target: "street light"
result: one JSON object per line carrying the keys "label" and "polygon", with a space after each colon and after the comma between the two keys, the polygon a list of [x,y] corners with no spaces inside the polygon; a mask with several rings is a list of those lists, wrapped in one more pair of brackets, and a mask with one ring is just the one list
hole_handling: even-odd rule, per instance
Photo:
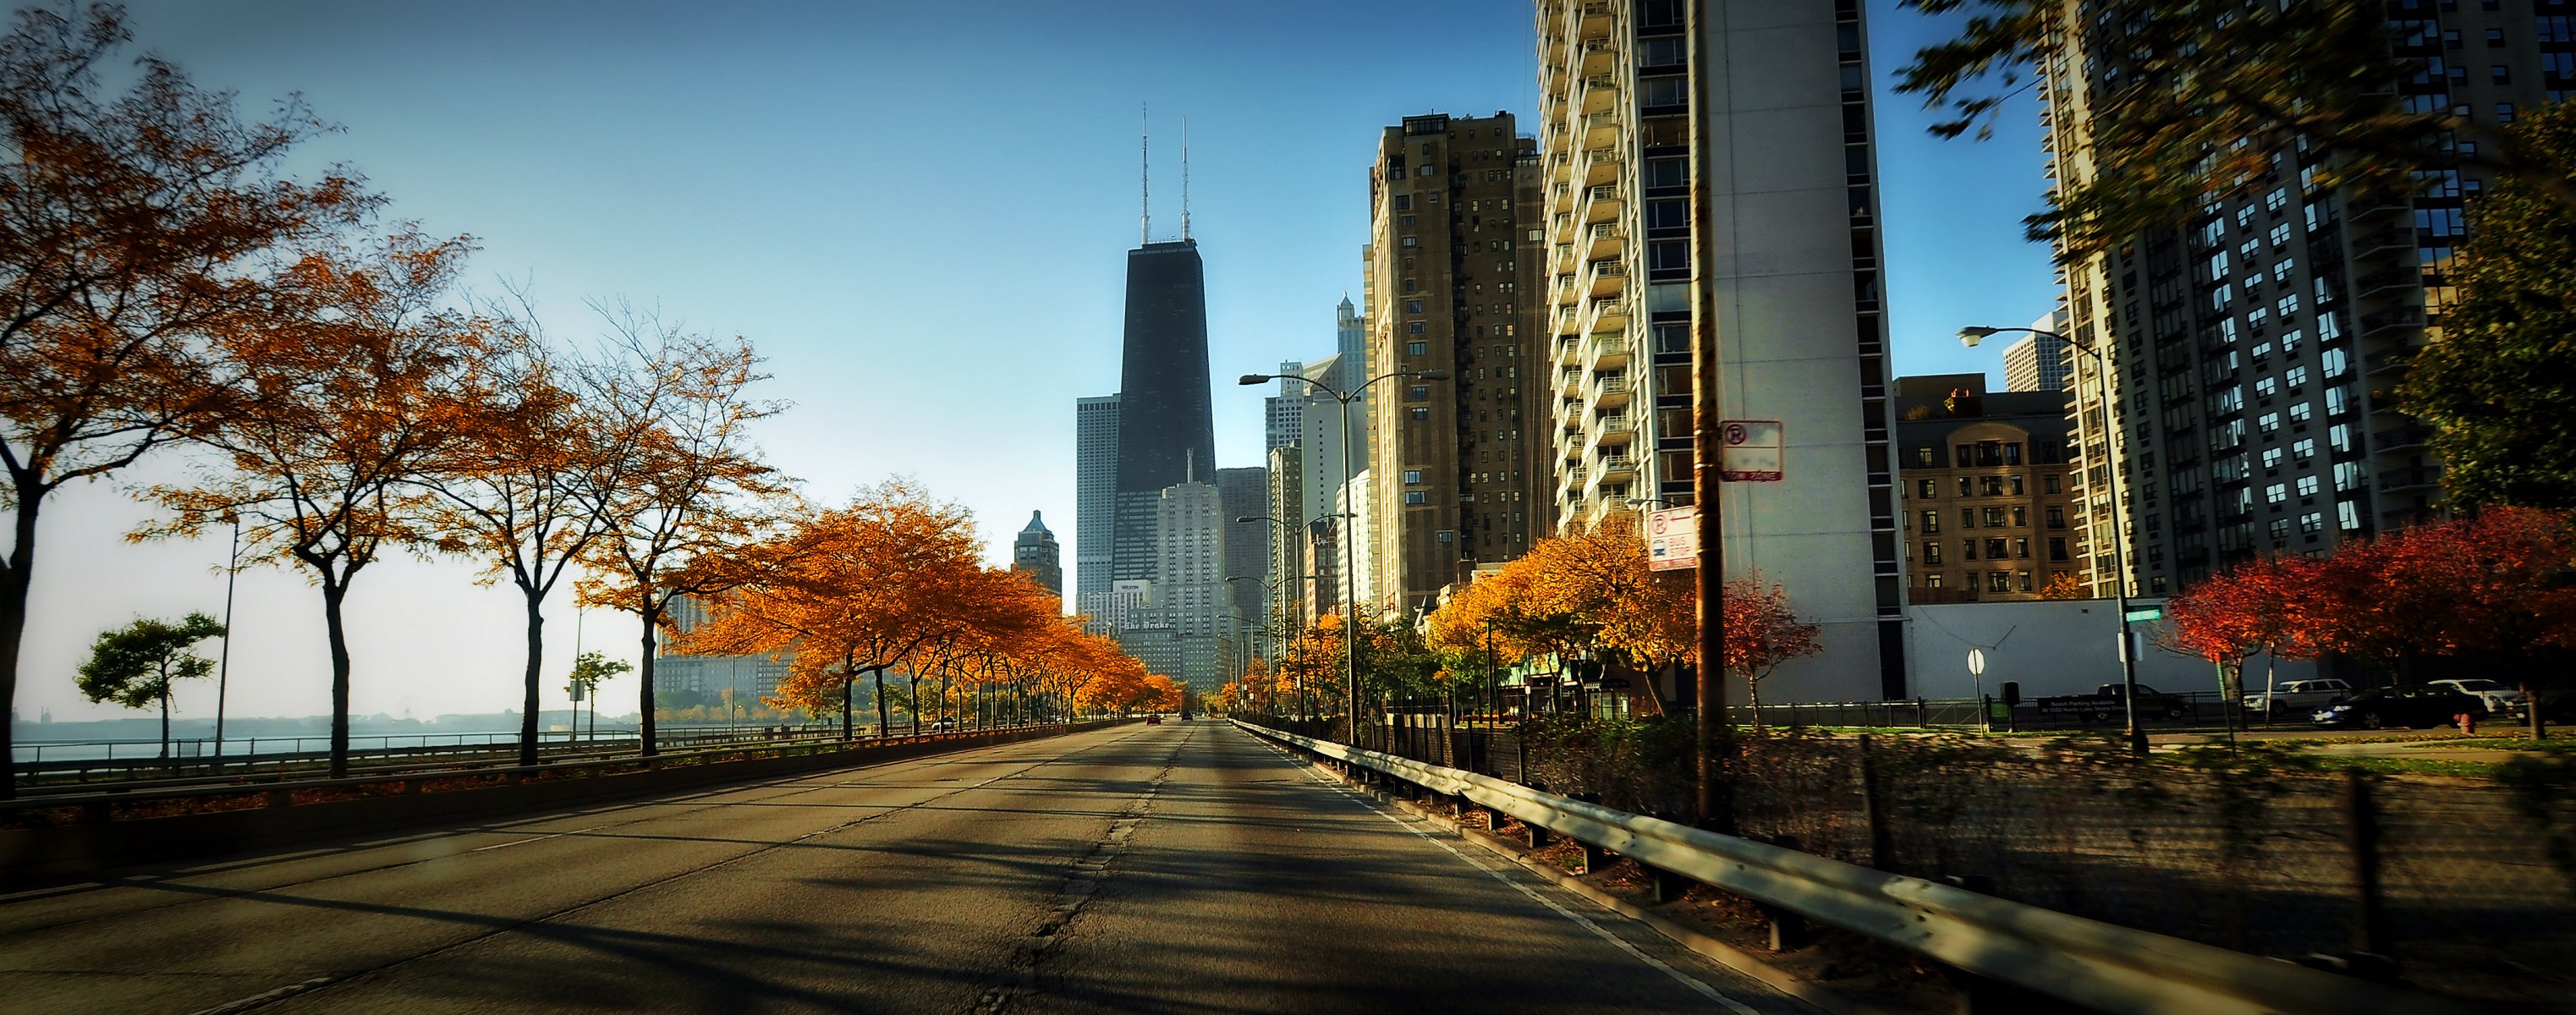
{"label": "street light", "polygon": [[[1273,380],[1296,380],[1331,394],[1340,406],[1341,455],[1344,473],[1342,487],[1346,495],[1352,476],[1349,406],[1376,383],[1399,377],[1413,377],[1425,380],[1447,380],[1451,373],[1441,368],[1416,371],[1398,371],[1371,378],[1344,393],[1330,384],[1300,375],[1245,374],[1238,379],[1241,386],[1257,386]],[[1356,628],[1359,618],[1356,600],[1355,551],[1349,523],[1342,526],[1344,546],[1342,564],[1346,586],[1344,631],[1346,674],[1346,702],[1351,741],[1355,747],[1359,742],[1359,698],[1356,671]]]}
{"label": "street light", "polygon": [[2138,717],[2135,657],[2129,613],[2128,570],[2125,555],[2127,539],[2123,514],[2125,495],[2121,484],[2119,463],[2108,460],[2108,441],[2115,428],[2108,409],[2111,396],[2107,375],[2110,365],[2106,351],[2059,333],[2034,328],[1969,326],[1957,332],[1964,347],[1975,348],[1983,338],[2001,333],[2016,332],[2054,338],[2096,359],[2096,375],[2103,387],[2102,417],[2105,446],[2104,463],[2110,479],[2113,522],[2111,537],[2115,553],[2115,595],[2121,615],[2119,652],[2122,669],[2124,709],[2126,717],[2125,740],[2131,753],[2143,757],[2147,752],[2147,741]]}

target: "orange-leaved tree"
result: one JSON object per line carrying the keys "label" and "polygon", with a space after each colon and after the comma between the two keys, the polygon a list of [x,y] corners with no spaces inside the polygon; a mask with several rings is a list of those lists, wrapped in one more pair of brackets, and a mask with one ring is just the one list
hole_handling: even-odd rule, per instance
{"label": "orange-leaved tree", "polygon": [[[45,500],[68,484],[110,476],[223,412],[223,360],[208,348],[207,336],[268,312],[267,261],[294,241],[351,224],[376,202],[346,176],[330,172],[306,184],[277,175],[291,148],[328,127],[291,99],[265,123],[242,120],[229,93],[200,90],[177,66],[147,53],[113,75],[122,93],[101,75],[133,41],[121,6],[103,3],[29,6],[0,41],[0,299],[0,502],[12,522],[0,568],[0,704],[13,703]],[[0,722],[0,799],[16,795],[11,731]]]}
{"label": "orange-leaved tree", "polygon": [[260,322],[222,333],[217,345],[235,379],[228,410],[213,424],[192,429],[191,438],[217,452],[194,483],[157,486],[151,494],[172,514],[132,534],[135,539],[198,535],[213,526],[238,520],[246,556],[303,568],[321,590],[331,672],[331,773],[346,775],[351,664],[342,609],[353,578],[390,551],[426,543],[426,498],[418,486],[479,415],[461,382],[486,338],[472,319],[439,306],[467,247],[464,240],[434,241],[406,229],[363,248],[318,245],[285,274]]}
{"label": "orange-leaved tree", "polygon": [[689,651],[716,654],[793,654],[793,664],[771,700],[774,705],[842,715],[844,738],[854,735],[853,685],[863,674],[874,678],[879,735],[888,733],[883,671],[907,663],[918,648],[950,632],[961,620],[951,607],[982,571],[970,519],[961,508],[932,501],[908,481],[892,480],[860,492],[848,505],[799,517],[782,535],[712,557],[705,567],[722,572],[729,590],[713,596],[709,620],[682,641]]}
{"label": "orange-leaved tree", "polygon": [[777,404],[747,399],[745,390],[760,379],[759,359],[745,341],[720,342],[667,325],[630,307],[598,307],[611,330],[598,355],[583,360],[574,374],[572,389],[590,414],[608,451],[592,460],[598,470],[580,484],[599,516],[614,523],[580,557],[589,576],[579,587],[581,601],[634,614],[641,620],[639,686],[640,753],[657,754],[654,690],[655,651],[671,604],[683,595],[716,595],[744,579],[745,571],[722,560],[725,551],[760,538],[789,493],[787,480],[761,461],[748,433],[751,424],[780,410]]}

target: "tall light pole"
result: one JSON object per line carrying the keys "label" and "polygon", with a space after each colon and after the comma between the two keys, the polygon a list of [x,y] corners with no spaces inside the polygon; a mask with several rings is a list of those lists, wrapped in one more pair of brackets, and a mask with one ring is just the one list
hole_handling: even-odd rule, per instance
{"label": "tall light pole", "polygon": [[218,671],[218,699],[215,720],[213,753],[216,767],[220,770],[223,750],[229,651],[232,629],[235,582],[238,572],[241,523],[236,514],[232,519],[231,547],[228,564],[224,613],[224,628],[223,643],[219,650]]}
{"label": "tall light pole", "polygon": [[2110,459],[2110,441],[2116,426],[2109,410],[2111,392],[2108,377],[2109,363],[2106,351],[2059,333],[2034,328],[1970,326],[1961,329],[1958,334],[1963,345],[1974,349],[1984,337],[2001,333],[2016,332],[2054,338],[2096,359],[2096,378],[2102,384],[2103,459],[2111,487],[2116,601],[2121,614],[2119,656],[2122,668],[2123,703],[2126,720],[2125,741],[2132,754],[2145,756],[2148,746],[2138,715],[2135,652],[2129,615],[2129,571],[2125,555],[2127,538],[2124,520],[2125,493],[2120,480],[2120,463]]}
{"label": "tall light pole", "polygon": [[[1238,378],[1241,386],[1257,386],[1273,380],[1295,380],[1322,390],[1331,395],[1339,404],[1343,490],[1345,499],[1353,475],[1350,432],[1350,405],[1378,382],[1400,377],[1413,377],[1426,380],[1445,380],[1451,375],[1447,370],[1432,369],[1417,371],[1398,371],[1371,378],[1344,393],[1328,383],[1307,378],[1302,375],[1246,374]],[[1355,552],[1350,521],[1355,520],[1355,513],[1346,511],[1342,514],[1343,550],[1342,570],[1345,574],[1346,595],[1344,604],[1345,682],[1347,717],[1352,745],[1358,745],[1359,692],[1356,671],[1356,629],[1359,619],[1356,597]]]}

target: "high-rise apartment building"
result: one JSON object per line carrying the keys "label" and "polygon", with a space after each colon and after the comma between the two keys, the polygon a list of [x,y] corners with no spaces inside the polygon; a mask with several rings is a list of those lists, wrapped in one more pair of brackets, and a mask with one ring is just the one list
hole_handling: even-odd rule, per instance
{"label": "high-rise apartment building", "polygon": [[1866,39],[1858,0],[1792,0],[1706,4],[1708,24],[1686,25],[1686,5],[1672,0],[1539,0],[1538,19],[1545,210],[1542,250],[1546,297],[1561,527],[1587,526],[1639,499],[1684,505],[1693,499],[1693,346],[1714,357],[1720,418],[1781,421],[1786,443],[1783,481],[1729,484],[1719,511],[1727,573],[1784,585],[1795,611],[1822,627],[1823,653],[1782,667],[1780,688],[1811,700],[1903,695],[1903,588],[1896,517]]}
{"label": "high-rise apartment building", "polygon": [[2088,554],[2078,542],[2070,520],[2077,509],[2063,395],[2057,392],[1987,392],[1983,374],[1900,377],[1895,382],[1900,487],[1914,537],[1905,548],[1912,603],[1945,603],[2036,599],[2061,578],[2081,583]]}
{"label": "high-rise apartment building", "polygon": [[1119,407],[1117,395],[1079,398],[1076,403],[1076,451],[1077,491],[1075,536],[1076,592],[1073,605],[1077,611],[1095,617],[1095,627],[1107,613],[1103,598],[1111,592],[1116,518]]}
{"label": "high-rise apartment building", "polygon": [[1031,574],[1039,586],[1060,597],[1064,594],[1060,550],[1057,539],[1042,521],[1042,512],[1033,510],[1031,520],[1015,537],[1013,555],[1013,569]]}
{"label": "high-rise apartment building", "polygon": [[1305,553],[1304,530],[1306,515],[1302,449],[1293,445],[1270,450],[1267,473],[1267,511],[1273,522],[1264,523],[1271,533],[1273,547],[1270,560],[1272,593],[1271,610],[1261,624],[1280,629],[1301,629],[1312,620],[1306,604],[1312,602],[1306,577],[1312,566]]}
{"label": "high-rise apartment building", "polygon": [[[671,702],[673,707],[715,703],[724,690],[731,690],[735,700],[746,704],[774,694],[779,683],[787,677],[794,660],[792,649],[773,658],[767,655],[732,656],[679,654],[662,650],[655,660],[654,679],[657,699]],[[674,599],[664,614],[677,634],[684,637],[712,619],[705,601],[690,595]],[[659,641],[665,647],[680,639],[672,638]]]}
{"label": "high-rise apartment building", "polygon": [[1164,488],[1157,497],[1154,521],[1154,565],[1148,612],[1175,633],[1179,641],[1180,670],[1159,671],[1202,692],[1213,693],[1222,682],[1218,661],[1217,640],[1236,636],[1225,579],[1226,518],[1219,489],[1186,473],[1183,481]]}
{"label": "high-rise apartment building", "polygon": [[2068,389],[2072,374],[2067,359],[2069,351],[2054,314],[2040,318],[2029,326],[2034,330],[2008,345],[2003,352],[2005,392],[2062,392]]}
{"label": "high-rise apartment building", "polygon": [[1302,434],[1306,398],[1300,393],[1305,387],[1290,379],[1299,376],[1305,366],[1294,359],[1280,362],[1274,373],[1282,379],[1278,381],[1278,393],[1265,398],[1265,452],[1297,444]]}
{"label": "high-rise apartment building", "polygon": [[[2131,589],[2144,595],[2169,594],[2234,562],[2276,552],[2319,553],[2348,540],[2441,515],[2440,463],[2425,446],[2430,429],[2401,411],[2391,397],[2414,353],[2438,335],[2452,254],[2466,232],[2465,206],[2488,181],[2461,160],[2468,143],[2446,138],[2417,171],[2424,188],[2416,195],[2353,195],[2316,185],[2322,152],[2296,145],[2271,154],[2269,174],[2175,229],[2138,236],[2067,270],[2062,312],[2072,342],[2108,355],[2072,354],[2084,511],[2101,596],[2114,591],[2113,490],[2125,494]],[[2387,84],[2401,106],[2499,124],[2567,94],[2576,45],[2564,16],[2535,16],[2525,4],[2390,3],[2392,52],[2415,70]],[[2083,21],[2088,4],[2068,0],[2064,49],[2050,57],[2041,79],[2051,175],[2071,183],[2093,177],[2100,169],[2090,142],[2095,81],[2086,77],[2084,48],[2106,37]]]}
{"label": "high-rise apartment building", "polygon": [[1213,470],[1215,464],[1202,262],[1194,239],[1147,243],[1129,252],[1117,446],[1117,501],[1112,567],[1115,577],[1153,579],[1157,559],[1154,519],[1166,488],[1188,481],[1193,462]]}
{"label": "high-rise apartment building", "polygon": [[1409,614],[1421,609],[1458,576],[1461,561],[1503,561],[1517,556],[1548,529],[1553,490],[1551,426],[1542,367],[1546,343],[1542,323],[1539,164],[1536,138],[1518,136],[1512,114],[1489,117],[1413,116],[1382,132],[1371,177],[1373,291],[1379,296],[1370,326],[1368,373],[1376,377],[1404,371],[1447,370],[1450,379],[1391,378],[1371,390],[1370,518],[1375,545],[1358,555],[1371,564],[1381,598],[1360,600]]}
{"label": "high-rise apartment building", "polygon": [[1392,609],[1394,604],[1385,594],[1386,570],[1377,556],[1379,549],[1376,530],[1385,517],[1374,509],[1374,483],[1370,472],[1364,469],[1344,487],[1336,507],[1342,516],[1338,521],[1349,529],[1346,537],[1340,528],[1332,528],[1330,535],[1338,555],[1346,549],[1351,572],[1346,578],[1337,567],[1333,578],[1343,583],[1335,589],[1334,598],[1339,602],[1346,596],[1364,619]]}
{"label": "high-rise apartment building", "polygon": [[1268,513],[1269,487],[1267,466],[1217,469],[1215,485],[1219,494],[1224,532],[1223,576],[1230,588],[1230,600],[1244,625],[1260,625],[1269,611],[1267,584],[1270,580],[1273,533],[1271,523],[1258,517]]}

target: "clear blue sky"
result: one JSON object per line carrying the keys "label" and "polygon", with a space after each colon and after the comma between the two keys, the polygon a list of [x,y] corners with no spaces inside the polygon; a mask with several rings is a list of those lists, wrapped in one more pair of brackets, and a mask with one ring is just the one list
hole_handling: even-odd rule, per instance
{"label": "clear blue sky", "polygon": [[[532,279],[551,333],[577,339],[595,331],[583,300],[627,296],[701,329],[752,338],[776,376],[764,393],[796,404],[761,435],[771,457],[826,501],[893,473],[909,474],[976,511],[999,560],[1030,510],[1043,508],[1072,560],[1073,399],[1116,389],[1124,251],[1138,240],[1138,105],[1153,107],[1156,234],[1178,231],[1181,119],[1189,119],[1193,230],[1207,262],[1219,453],[1226,466],[1258,462],[1261,394],[1226,379],[1331,350],[1333,304],[1358,287],[1368,164],[1379,127],[1418,112],[1536,114],[1531,5],[1503,0],[1444,4],[999,2],[984,4],[539,2],[352,3],[317,0],[132,0],[140,41],[256,110],[292,91],[346,130],[308,145],[304,163],[349,162],[428,230],[479,237],[474,277]],[[1882,95],[1879,118],[1891,312],[1900,374],[1992,369],[1998,346],[1963,351],[1951,336],[1961,323],[2024,324],[2052,307],[2047,252],[2022,240],[2020,218],[2039,207],[2041,155],[2030,109],[2011,110],[1985,145],[1928,138],[1916,100]],[[357,580],[359,712],[493,711],[515,702],[511,592],[471,587],[469,567],[395,561]],[[106,715],[76,701],[69,677],[90,633],[133,616],[220,607],[219,546],[122,547],[113,539],[140,511],[97,487],[52,514],[21,698],[24,714]],[[236,651],[236,715],[322,712],[318,600],[291,574],[245,577]],[[1937,30],[1922,18],[1871,0],[1874,69],[1882,79]],[[596,613],[585,622],[586,647],[633,650],[634,626]],[[1400,15],[1415,46],[1389,46],[1368,30]],[[566,665],[573,618],[554,622],[554,670]]]}

